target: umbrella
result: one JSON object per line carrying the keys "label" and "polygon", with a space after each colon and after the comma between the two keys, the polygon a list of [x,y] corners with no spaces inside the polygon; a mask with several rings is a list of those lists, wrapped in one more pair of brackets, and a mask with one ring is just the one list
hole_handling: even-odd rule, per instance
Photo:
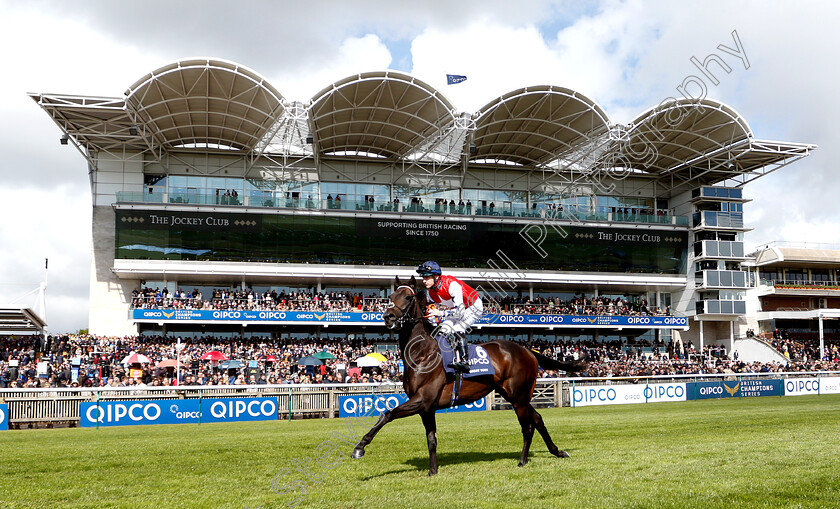
{"label": "umbrella", "polygon": [[322,360],[312,356],[307,356],[299,359],[295,362],[299,365],[308,366],[313,366],[324,365]]}
{"label": "umbrella", "polygon": [[220,363],[218,368],[225,369],[235,369],[244,367],[244,364],[242,362],[235,360],[227,360]]}
{"label": "umbrella", "polygon": [[223,361],[229,359],[224,354],[216,350],[213,350],[201,356],[201,360]]}
{"label": "umbrella", "polygon": [[151,362],[149,358],[141,354],[133,353],[123,359],[121,363],[122,364],[148,363]]}
{"label": "umbrella", "polygon": [[267,362],[276,362],[277,360],[275,356],[271,355],[269,355],[264,359],[266,363]]}
{"label": "umbrella", "polygon": [[367,354],[365,357],[369,357],[378,360],[378,361],[383,362],[387,361],[386,357],[379,353],[374,352],[374,353]]}
{"label": "umbrella", "polygon": [[335,359],[336,357],[330,353],[325,351],[321,351],[314,354],[313,353],[313,357],[324,360],[325,359]]}
{"label": "umbrella", "polygon": [[382,362],[372,357],[364,356],[355,360],[358,367],[372,367],[379,366]]}
{"label": "umbrella", "polygon": [[177,359],[167,359],[163,361],[156,365],[157,368],[161,368],[176,367],[180,364],[180,367],[185,367],[185,364],[176,360]]}

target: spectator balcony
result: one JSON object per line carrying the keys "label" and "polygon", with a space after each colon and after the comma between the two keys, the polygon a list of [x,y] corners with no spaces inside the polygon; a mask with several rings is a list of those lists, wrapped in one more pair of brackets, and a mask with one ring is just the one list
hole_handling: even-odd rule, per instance
{"label": "spectator balcony", "polygon": [[703,186],[692,191],[692,202],[699,202],[703,201],[710,202],[721,201],[743,203],[749,202],[751,200],[743,198],[743,193],[741,188],[730,188],[714,186]]}
{"label": "spectator balcony", "polygon": [[719,270],[703,270],[695,272],[695,281],[697,289],[738,289],[745,290],[748,286],[748,273],[743,271]]}
{"label": "spectator balcony", "polygon": [[773,280],[761,279],[758,284],[759,296],[777,295],[819,297],[840,297],[840,282],[831,280]]}
{"label": "spectator balcony", "polygon": [[624,209],[620,212],[608,207],[601,207],[596,210],[581,210],[573,206],[565,209],[550,209],[532,204],[504,202],[500,205],[480,203],[474,204],[431,204],[415,202],[403,203],[341,199],[312,199],[296,198],[278,199],[259,196],[231,196],[215,194],[200,194],[196,192],[174,193],[146,192],[116,192],[117,203],[188,204],[198,206],[229,206],[303,210],[342,211],[360,211],[390,214],[403,213],[414,213],[465,216],[493,216],[501,218],[546,218],[560,220],[567,219],[573,221],[610,223],[614,222],[689,226],[688,216],[666,215],[663,210],[658,213],[647,213],[642,209]]}
{"label": "spectator balcony", "polygon": [[738,231],[747,231],[751,229],[744,227],[743,216],[742,212],[717,211],[711,210],[703,210],[693,214],[693,219],[692,226],[694,230],[703,230],[708,229],[715,230]]}
{"label": "spectator balcony", "polygon": [[[285,300],[281,303],[259,296],[250,299],[242,298],[223,298],[201,299],[189,297],[175,297],[138,296],[131,299],[131,309],[183,309],[242,310],[265,311],[271,310],[296,311],[330,311],[343,312],[350,311],[383,312],[392,305],[389,298],[362,298],[358,305],[353,305],[347,299],[329,300],[321,298],[317,301],[310,298]],[[515,314],[544,314],[622,316],[672,316],[669,309],[661,309],[654,306],[642,306],[637,303],[622,301],[621,305],[585,305],[577,303],[562,301],[558,304],[528,303],[509,303],[502,304],[486,297],[484,309],[484,313]]]}
{"label": "spectator balcony", "polygon": [[696,314],[699,316],[708,315],[731,316],[746,315],[746,302],[742,300],[728,300],[708,299],[706,300],[700,300],[696,302]]}
{"label": "spectator balcony", "polygon": [[740,241],[728,241],[702,240],[704,241],[695,242],[694,247],[695,260],[704,259],[741,259],[746,260],[744,252],[744,243]]}

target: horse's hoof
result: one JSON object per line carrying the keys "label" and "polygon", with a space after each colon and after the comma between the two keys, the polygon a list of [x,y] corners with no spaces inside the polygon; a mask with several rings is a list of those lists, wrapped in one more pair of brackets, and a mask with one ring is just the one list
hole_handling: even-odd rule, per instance
{"label": "horse's hoof", "polygon": [[557,456],[561,458],[566,458],[570,457],[569,453],[563,450],[561,450]]}
{"label": "horse's hoof", "polygon": [[352,454],[352,458],[355,459],[359,459],[363,457],[365,453],[364,449],[362,448],[355,448]]}
{"label": "horse's hoof", "polygon": [[428,473],[429,477],[430,477],[438,474],[437,470],[431,471],[430,469],[429,475]]}
{"label": "horse's hoof", "polygon": [[525,466],[526,463],[524,463],[520,461],[518,464],[518,467],[522,467]]}

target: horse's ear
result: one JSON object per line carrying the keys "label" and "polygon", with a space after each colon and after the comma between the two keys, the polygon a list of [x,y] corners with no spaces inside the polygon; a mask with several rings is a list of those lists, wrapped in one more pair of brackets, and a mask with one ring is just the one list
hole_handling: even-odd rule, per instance
{"label": "horse's ear", "polygon": [[415,287],[417,287],[417,283],[416,278],[413,274],[409,282],[410,286],[414,288]]}
{"label": "horse's ear", "polygon": [[398,274],[395,278],[395,287],[397,287],[401,286],[401,283]]}

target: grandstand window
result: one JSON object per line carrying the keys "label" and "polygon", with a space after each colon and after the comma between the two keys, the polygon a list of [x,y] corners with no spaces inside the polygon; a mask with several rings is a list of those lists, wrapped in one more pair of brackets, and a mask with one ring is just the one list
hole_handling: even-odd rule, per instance
{"label": "grandstand window", "polygon": [[785,270],[785,280],[788,281],[798,282],[801,281],[806,281],[808,278],[806,269],[795,269],[789,268]]}
{"label": "grandstand window", "polygon": [[782,279],[780,274],[777,270],[774,269],[770,270],[759,270],[759,279],[765,281],[771,282],[772,281],[776,281]]}
{"label": "grandstand window", "polygon": [[811,269],[811,280],[817,282],[828,282],[833,280],[829,270],[825,270]]}
{"label": "grandstand window", "polygon": [[[118,210],[116,216],[115,256],[119,259],[155,259],[347,264],[400,265],[415,266],[418,259],[435,259],[449,267],[483,267],[500,245],[506,245],[505,253],[523,269],[680,273],[685,262],[686,248],[686,232],[679,232],[680,242],[591,241],[573,235],[593,232],[587,227],[569,227],[570,237],[550,236],[540,245],[549,255],[544,258],[521,238],[521,225],[500,223],[454,223],[458,228],[437,229],[435,236],[407,234],[418,230],[413,226],[397,227],[383,225],[382,219],[355,217],[241,214],[229,214],[231,224],[236,219],[246,220],[251,226],[230,226],[223,228],[172,227],[151,223],[148,211]],[[183,212],[185,218],[219,217],[218,213]],[[453,245],[451,249],[440,251],[441,242]],[[135,220],[145,214],[144,222]]]}
{"label": "grandstand window", "polygon": [[334,199],[341,194],[343,200],[348,201],[354,204],[358,203],[361,204],[366,202],[366,198],[373,196],[375,203],[383,204],[390,201],[390,189],[388,185],[363,184],[328,182],[322,182],[320,185],[320,200],[327,200],[329,196]]}

